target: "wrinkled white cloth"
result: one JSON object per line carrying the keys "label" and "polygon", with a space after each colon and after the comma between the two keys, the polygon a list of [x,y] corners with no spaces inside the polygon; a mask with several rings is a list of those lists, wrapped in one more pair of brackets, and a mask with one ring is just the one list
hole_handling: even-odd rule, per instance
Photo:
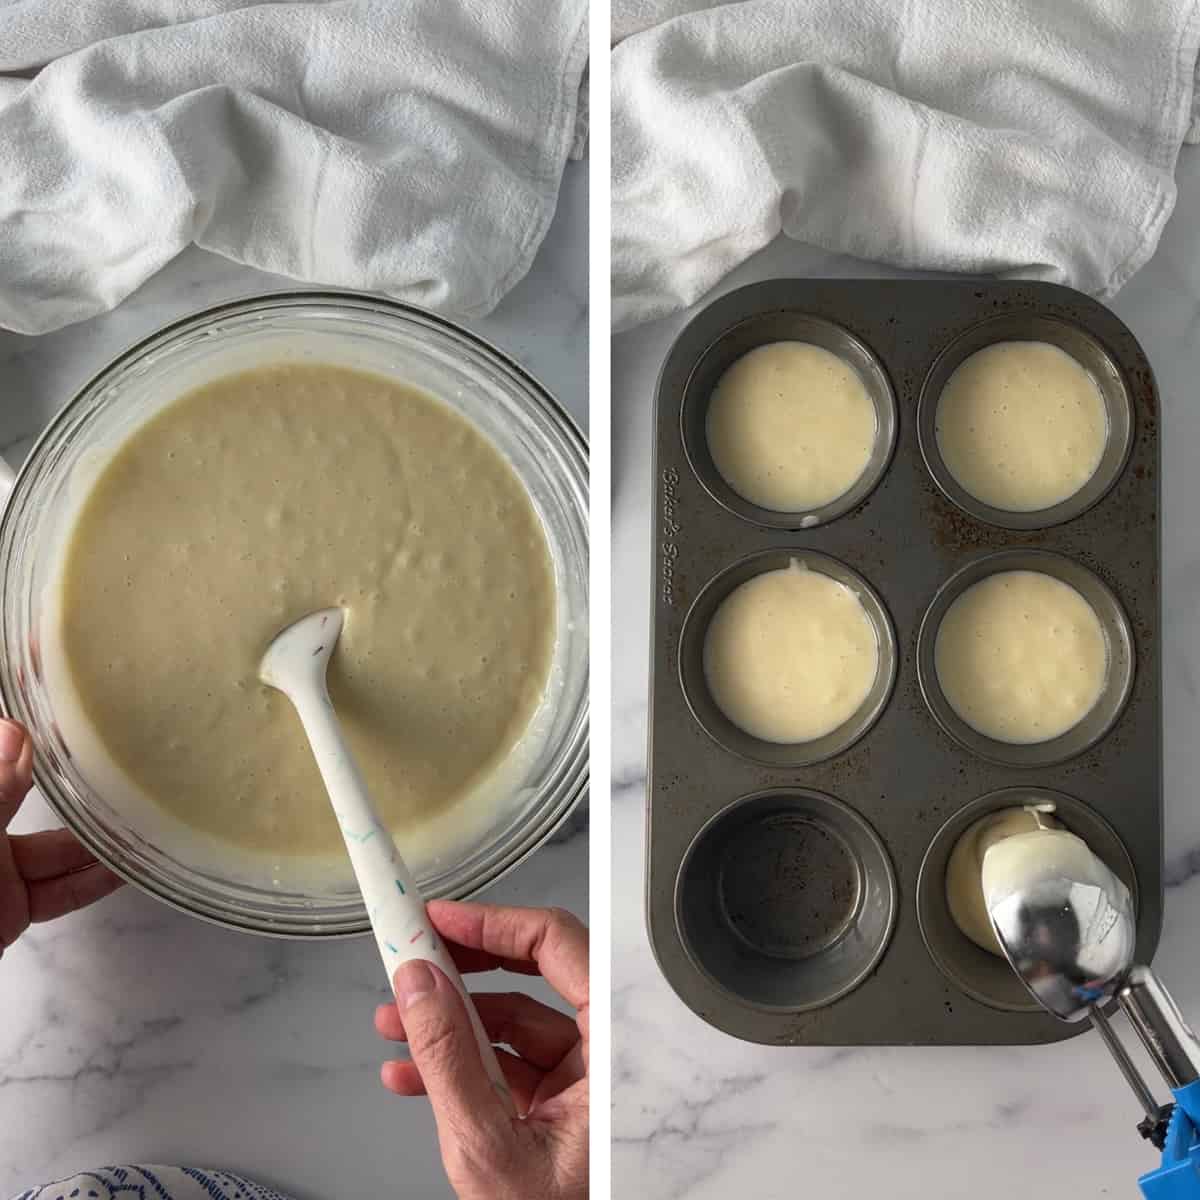
{"label": "wrinkled white cloth", "polygon": [[1196,88],[1200,19],[1199,0],[764,0],[614,0],[612,75],[612,249],[614,326],[625,328],[694,303],[732,269],[781,234],[822,248],[911,268],[1017,275],[1062,282],[1103,298],[1112,295],[1150,257],[1175,201],[1174,166],[1183,140],[1200,141]]}
{"label": "wrinkled white cloth", "polygon": [[579,90],[587,53],[586,0],[318,0],[290,4],[244,0],[126,0],[122,4],[43,0],[0,0],[0,325],[25,333],[43,332],[112,308],[191,242],[246,264],[309,282],[377,291],[461,316],[485,314],[525,274],[553,216],[563,168],[575,141]]}

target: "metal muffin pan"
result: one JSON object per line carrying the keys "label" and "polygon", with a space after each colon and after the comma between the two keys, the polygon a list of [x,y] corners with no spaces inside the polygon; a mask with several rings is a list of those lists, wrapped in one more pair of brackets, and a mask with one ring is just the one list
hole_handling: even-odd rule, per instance
{"label": "metal muffin pan", "polygon": [[[1081,834],[1136,891],[1139,959],[1149,961],[1158,942],[1162,912],[1161,678],[1158,400],[1149,363],[1130,331],[1101,304],[1056,285],[983,281],[776,280],[736,290],[709,305],[684,329],[663,364],[656,401],[654,570],[648,797],[647,902],[650,939],[662,971],[684,1002],[711,1024],[739,1038],[770,1044],[1027,1044],[1060,1040],[1081,1032],[1029,1005],[1007,968],[961,936],[945,908],[944,871],[953,840],[978,816],[1026,797],[1056,799],[1063,824]],[[862,710],[822,742],[793,747],[757,742],[727,721],[706,693],[701,658],[706,623],[724,596],[760,570],[783,566],[793,556],[857,589],[880,638],[881,675]],[[1095,607],[1110,645],[1110,687],[1084,723],[1049,744],[1013,747],[978,737],[945,703],[930,668],[937,615],[972,581],[1004,568],[1048,570],[1076,586]],[[1109,409],[1110,441],[1096,476],[1075,498],[1038,514],[997,514],[963,495],[941,463],[932,434],[938,389],[965,357],[993,341],[1050,340],[1078,358],[1097,377]],[[706,402],[723,369],[754,346],[788,339],[813,341],[850,358],[876,401],[881,437],[851,502],[812,514],[765,513],[734,494],[713,467],[705,439]]]}

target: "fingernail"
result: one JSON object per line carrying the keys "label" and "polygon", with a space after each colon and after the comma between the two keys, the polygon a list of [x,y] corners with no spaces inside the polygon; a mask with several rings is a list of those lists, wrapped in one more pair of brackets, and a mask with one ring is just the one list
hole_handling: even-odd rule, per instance
{"label": "fingernail", "polygon": [[422,997],[436,990],[436,980],[428,963],[420,959],[414,959],[400,966],[394,974],[394,990],[398,1006],[401,1013]]}
{"label": "fingernail", "polygon": [[11,721],[3,720],[0,724],[0,761],[12,764],[19,760],[24,745],[25,737],[24,730],[18,725]]}

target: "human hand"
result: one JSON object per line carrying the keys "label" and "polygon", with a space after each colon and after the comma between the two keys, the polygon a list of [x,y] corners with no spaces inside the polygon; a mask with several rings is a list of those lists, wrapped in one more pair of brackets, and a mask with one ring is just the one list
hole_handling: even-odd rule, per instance
{"label": "human hand", "polygon": [[460,1200],[584,1200],[588,1194],[588,934],[584,925],[566,911],[432,900],[427,912],[464,973],[499,969],[541,976],[577,1011],[575,1020],[521,993],[479,993],[472,997],[491,1040],[513,1049],[496,1051],[522,1119],[510,1118],[487,1077],[460,993],[439,969],[421,959],[398,967],[394,980],[398,1002],[377,1009],[375,1027],[384,1038],[408,1042],[413,1061],[385,1063],[380,1074],[385,1088],[404,1096],[428,1094],[436,1119],[440,1148],[447,1174]]}
{"label": "human hand", "polygon": [[33,741],[19,723],[0,719],[0,956],[31,923],[48,921],[88,905],[115,890],[123,881],[103,866],[66,828],[25,835],[8,835],[6,830],[32,785]]}

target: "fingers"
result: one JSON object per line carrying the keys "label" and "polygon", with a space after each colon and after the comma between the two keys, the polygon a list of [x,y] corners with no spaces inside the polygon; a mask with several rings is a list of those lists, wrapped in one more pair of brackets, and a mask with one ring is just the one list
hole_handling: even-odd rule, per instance
{"label": "fingers", "polygon": [[66,828],[27,835],[11,835],[9,839],[14,862],[21,876],[28,881],[44,880],[88,867],[96,862],[95,856]]}
{"label": "fingers", "polygon": [[95,858],[68,830],[60,829],[28,835],[0,836],[0,949],[11,945],[31,922],[47,921],[85,906],[107,895],[121,885],[121,879],[96,862]]}
{"label": "fingers", "polygon": [[531,976],[540,975],[536,962],[505,959],[481,950],[460,946],[447,941],[446,943],[461,974],[488,972],[501,969],[514,973]]}
{"label": "fingers", "polygon": [[462,996],[440,969],[423,960],[413,960],[398,968],[394,977],[395,993],[413,1060],[434,1111],[443,1157],[465,1155],[485,1162],[507,1149],[513,1135],[512,1123],[485,1070]]}
{"label": "fingers", "polygon": [[501,969],[516,973],[532,976],[538,976],[539,972],[536,964],[530,961],[505,960],[484,951],[454,944],[447,940],[446,944],[461,974],[486,972]]}
{"label": "fingers", "polygon": [[579,1041],[563,1058],[555,1068],[545,1074],[533,1098],[533,1103],[551,1099],[565,1092],[580,1081],[587,1081],[587,1065],[585,1055],[585,1042]]}
{"label": "fingers", "polygon": [[492,1040],[509,1046],[526,1061],[544,1071],[552,1069],[580,1040],[579,1028],[570,1017],[520,992],[481,996],[476,1001],[482,1022]]}
{"label": "fingers", "polygon": [[0,829],[6,829],[32,785],[32,742],[22,725],[14,721],[0,718]]}
{"label": "fingers", "polygon": [[[571,1018],[523,993],[485,993],[472,996],[490,1041],[508,1045],[523,1059],[542,1071],[552,1070],[578,1044],[580,1037],[578,1026]],[[380,1035],[394,1041],[405,1041],[406,1037],[403,1019],[396,1005],[380,1005],[375,1014],[375,1026]]]}
{"label": "fingers", "polygon": [[403,1021],[398,1008],[395,1004],[383,1004],[376,1008],[374,1021],[376,1032],[381,1036],[392,1041],[404,1041],[408,1039],[404,1030]]}
{"label": "fingers", "polygon": [[0,953],[13,944],[29,925],[28,897],[25,883],[13,862],[9,839],[0,831]]}
{"label": "fingers", "polygon": [[34,923],[48,921],[82,908],[108,895],[120,887],[123,881],[101,864],[94,864],[83,869],[47,879],[28,883],[29,920]]}
{"label": "fingers", "polygon": [[10,840],[3,834],[32,784],[32,742],[21,725],[10,720],[0,720],[0,951],[14,943],[30,922],[29,903],[25,881],[15,859]]}
{"label": "fingers", "polygon": [[426,905],[430,918],[447,941],[494,957],[491,966],[506,965],[511,961],[536,964],[539,972],[562,997],[575,1008],[583,1008],[588,1003],[588,930],[573,915],[561,909],[538,909],[435,900]]}
{"label": "fingers", "polygon": [[[536,1092],[542,1080],[542,1073],[513,1055],[498,1048],[497,1058],[510,1090],[519,1113],[523,1115],[528,1112]],[[394,1061],[384,1062],[381,1068],[381,1081],[384,1087],[398,1095],[409,1096],[426,1096],[426,1089],[416,1064],[410,1061]]]}

